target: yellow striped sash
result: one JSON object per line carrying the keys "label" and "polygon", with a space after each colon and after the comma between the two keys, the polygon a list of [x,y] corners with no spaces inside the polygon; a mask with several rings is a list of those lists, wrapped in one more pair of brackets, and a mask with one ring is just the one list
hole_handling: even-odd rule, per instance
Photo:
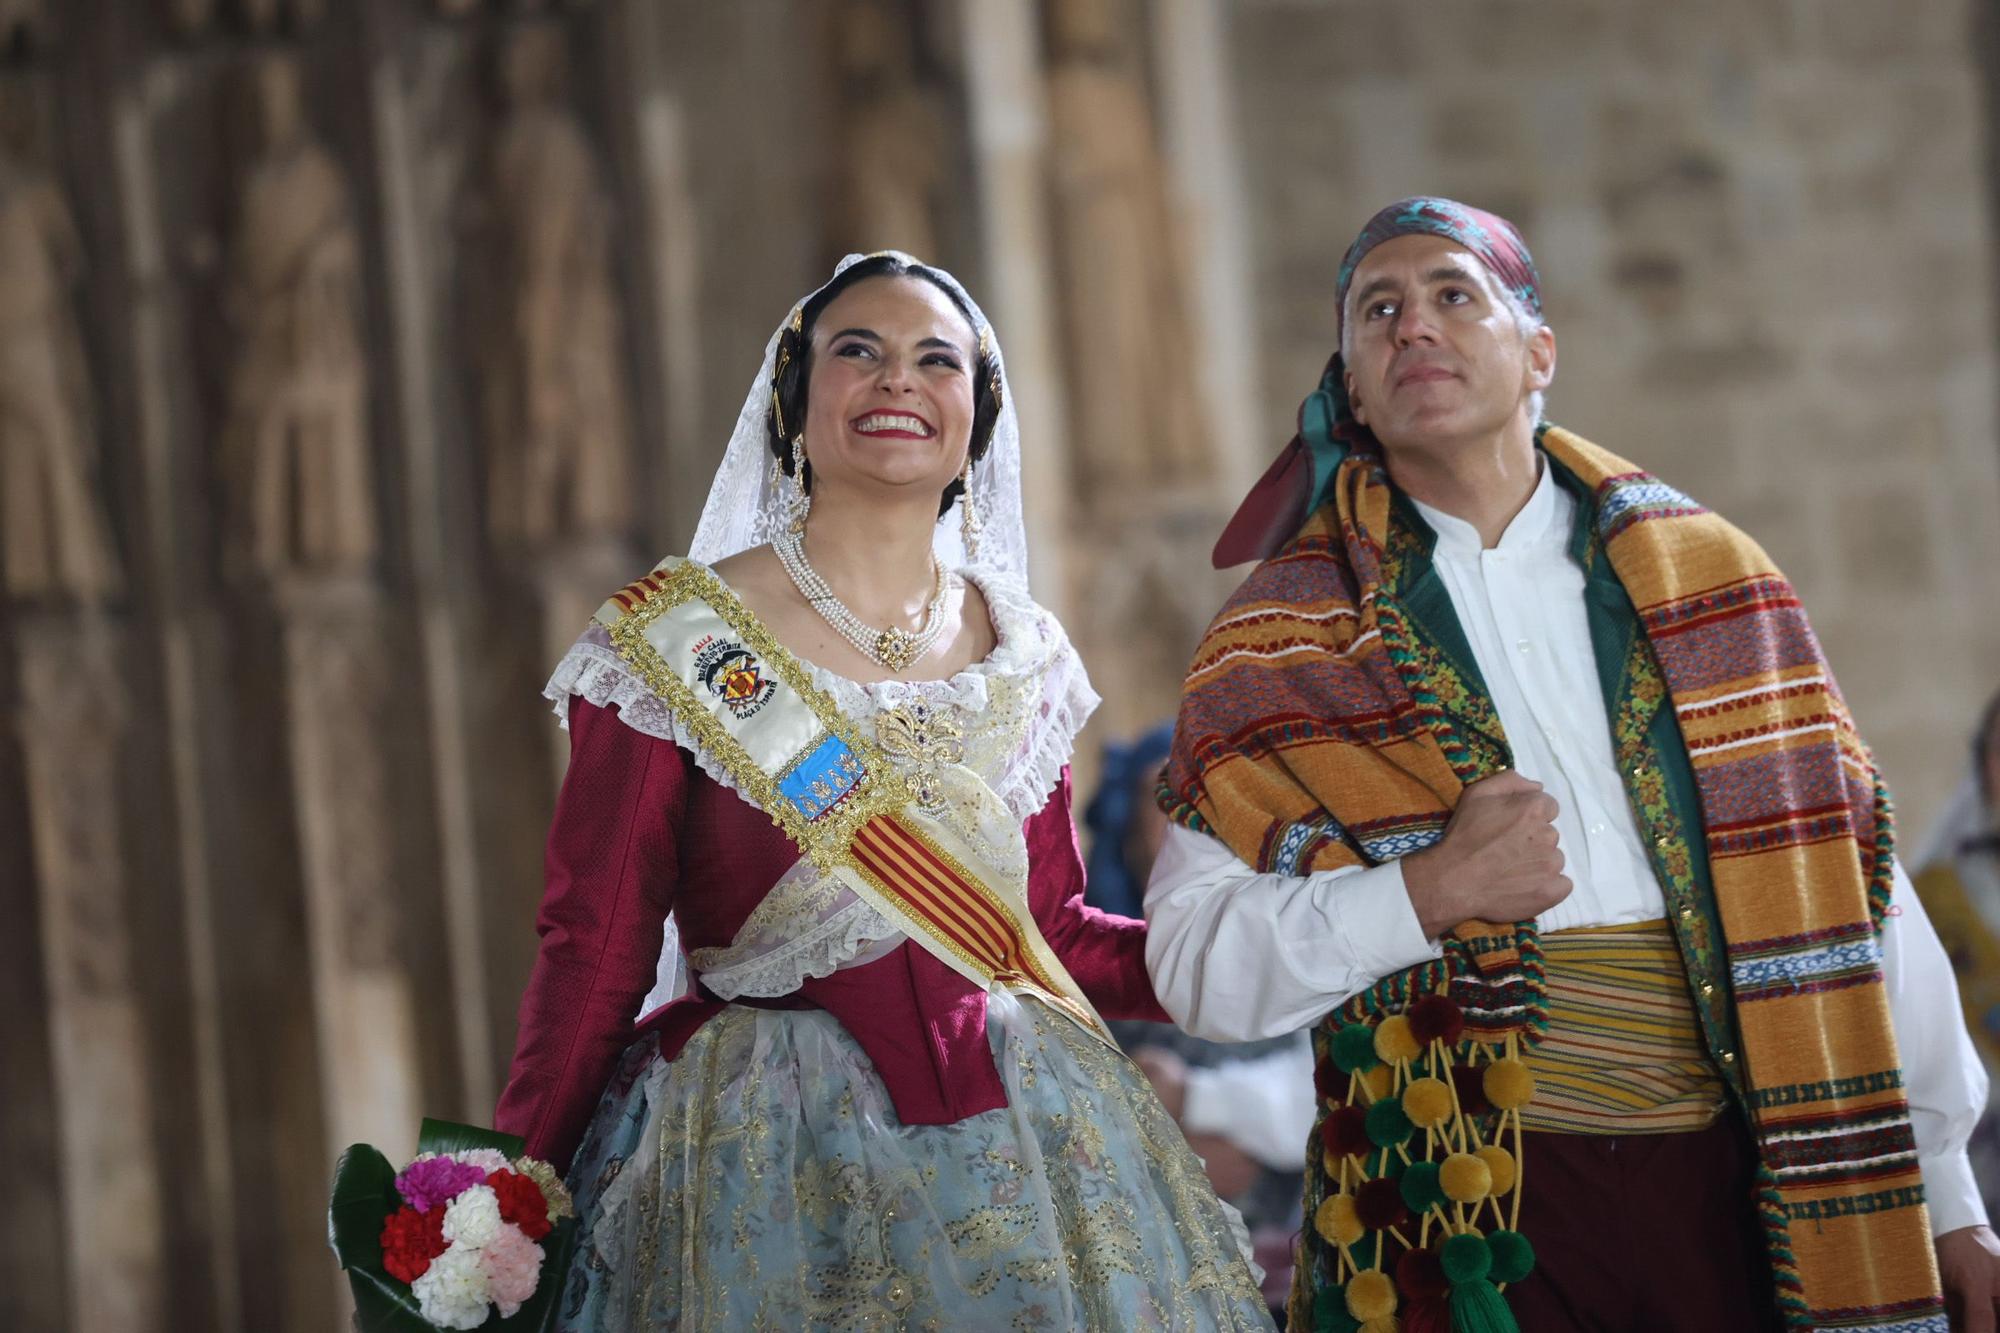
{"label": "yellow striped sash", "polygon": [[1522,1111],[1524,1129],[1572,1133],[1611,1134],[1693,1131],[1711,1125],[1725,1102],[1725,1087],[1703,1041],[1674,936],[1663,920],[1627,925],[1573,929],[1543,935],[1550,1023],[1546,1038],[1525,1053],[1538,1085],[1535,1098]]}

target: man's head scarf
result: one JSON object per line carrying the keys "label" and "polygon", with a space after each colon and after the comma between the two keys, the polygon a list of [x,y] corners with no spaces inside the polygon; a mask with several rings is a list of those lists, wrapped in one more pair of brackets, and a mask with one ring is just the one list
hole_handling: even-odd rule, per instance
{"label": "man's head scarf", "polygon": [[[1300,407],[1298,433],[1241,504],[1216,545],[1213,564],[1222,569],[1266,557],[1292,535],[1324,498],[1340,460],[1352,451],[1381,452],[1373,433],[1353,417],[1345,386],[1343,361],[1336,349],[1316,389]],[[1543,314],[1539,277],[1527,245],[1514,224],[1493,213],[1441,197],[1418,196],[1389,205],[1370,218],[1345,253],[1338,272],[1336,308],[1344,324],[1347,299],[1357,267],[1370,252],[1388,240],[1407,235],[1434,235],[1450,240],[1477,258],[1516,302],[1537,319]]]}

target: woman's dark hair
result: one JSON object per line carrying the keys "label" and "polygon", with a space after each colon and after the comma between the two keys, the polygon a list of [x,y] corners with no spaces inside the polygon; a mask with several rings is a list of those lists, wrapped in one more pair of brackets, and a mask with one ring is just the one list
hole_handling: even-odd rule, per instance
{"label": "woman's dark hair", "polygon": [[[981,324],[952,285],[940,271],[895,255],[883,254],[862,259],[840,273],[805,303],[796,330],[790,324],[781,332],[776,357],[777,372],[772,385],[776,412],[766,411],[767,442],[785,475],[792,476],[796,467],[791,439],[780,428],[780,418],[793,436],[799,433],[807,416],[813,330],[820,314],[839,294],[857,282],[876,277],[908,277],[927,281],[945,293],[978,337]],[[975,465],[986,455],[1002,404],[996,361],[986,346],[975,343],[972,372],[976,402],[969,440],[969,457]],[[964,488],[962,477],[955,477],[942,493],[938,516],[948,512]],[[810,495],[813,469],[808,454],[802,484]]]}

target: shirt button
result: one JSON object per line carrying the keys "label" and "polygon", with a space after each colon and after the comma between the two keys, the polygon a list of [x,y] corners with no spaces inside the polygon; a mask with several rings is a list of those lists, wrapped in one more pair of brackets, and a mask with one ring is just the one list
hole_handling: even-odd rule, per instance
{"label": "shirt button", "polygon": [[1532,646],[1531,641],[1525,638],[1517,639],[1517,649],[1524,654],[1529,654],[1532,650]]}
{"label": "shirt button", "polygon": [[1713,996],[1715,989],[1713,983],[1703,982],[1700,988],[1701,993],[1704,998],[1709,998]]}
{"label": "shirt button", "polygon": [[1736,1059],[1736,1053],[1731,1050],[1725,1050],[1719,1053],[1721,1061],[1725,1064],[1733,1064]]}
{"label": "shirt button", "polygon": [[1601,835],[1606,831],[1607,826],[1602,822],[1596,822],[1591,825],[1589,829],[1589,833]]}
{"label": "shirt button", "polygon": [[1694,909],[1690,906],[1682,906],[1679,910],[1678,914],[1681,919],[1685,921],[1693,918],[1695,914]]}

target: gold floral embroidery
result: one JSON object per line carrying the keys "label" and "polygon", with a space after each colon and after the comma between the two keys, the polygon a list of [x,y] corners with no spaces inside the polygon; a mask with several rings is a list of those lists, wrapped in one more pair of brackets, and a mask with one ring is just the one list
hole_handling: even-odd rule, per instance
{"label": "gold floral embroidery", "polygon": [[966,756],[965,728],[953,706],[937,706],[919,697],[877,714],[875,721],[877,741],[885,753],[905,761],[904,775],[911,786],[918,807],[934,815],[941,812],[946,801],[941,783],[943,767],[962,764]]}

